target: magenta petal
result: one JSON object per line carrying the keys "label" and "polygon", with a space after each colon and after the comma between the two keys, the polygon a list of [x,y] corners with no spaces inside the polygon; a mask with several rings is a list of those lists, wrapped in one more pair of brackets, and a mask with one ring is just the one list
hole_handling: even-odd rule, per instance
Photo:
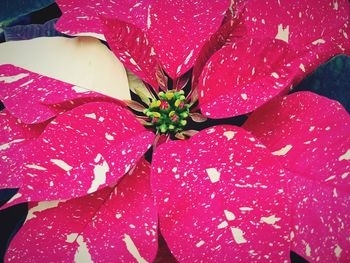
{"label": "magenta petal", "polygon": [[217,31],[220,26],[226,11],[230,5],[230,1],[226,0],[206,0],[196,4],[189,1],[175,0],[177,1],[152,1],[148,7],[147,28],[147,34],[154,46],[155,51],[159,58],[164,69],[171,78],[178,77],[190,69],[193,65],[202,47],[211,35]]}
{"label": "magenta petal", "polygon": [[292,233],[293,240],[291,249],[312,262],[350,262],[350,230],[348,226],[350,225],[350,216],[349,212],[350,202],[350,191],[345,192],[336,188],[325,185],[308,178],[295,176],[292,179],[291,189],[293,208],[293,224],[294,228]]}
{"label": "magenta petal", "polygon": [[154,89],[158,90],[157,72],[160,70],[156,54],[154,53],[154,49],[143,31],[139,28],[133,25],[120,20],[104,18],[101,17],[104,27],[104,35],[113,52],[124,65],[142,79],[151,84]]}
{"label": "magenta petal", "polygon": [[200,3],[194,4],[190,1],[178,1],[153,1],[154,3],[150,4],[148,8],[147,33],[161,62],[162,66],[171,78],[178,77],[190,69],[193,65],[202,47],[211,35],[216,32],[220,26],[226,11],[229,7],[231,1],[211,0],[205,0]]}
{"label": "magenta petal", "polygon": [[0,188],[16,188],[20,186],[22,181],[22,176],[17,175],[17,170],[18,166],[22,164],[24,156],[21,149],[33,139],[39,136],[45,128],[45,124],[31,125],[23,124],[22,122],[14,117],[5,109],[0,112],[0,127],[2,127],[0,135],[0,150],[2,162],[0,172]]}
{"label": "magenta petal", "polygon": [[114,184],[133,166],[152,144],[154,134],[143,127],[130,112],[115,104],[102,102],[85,104],[59,116],[49,124],[43,134],[23,151],[25,159],[22,165],[18,168],[17,172],[25,175],[23,184],[18,193],[18,198],[8,204],[9,205],[25,201],[63,200],[81,196],[95,191],[105,186]]}
{"label": "magenta petal", "polygon": [[157,251],[157,214],[149,184],[149,164],[145,161],[141,161],[133,172],[125,176],[114,189],[106,188],[87,196],[63,202],[50,201],[52,202],[29,203],[30,209],[25,223],[12,241],[6,256],[7,262],[21,262],[26,261],[45,262],[131,262],[136,261],[141,262],[152,261]]}
{"label": "magenta petal", "polygon": [[150,0],[111,1],[99,0],[91,2],[86,2],[79,0],[57,0],[56,2],[63,13],[56,25],[57,29],[62,32],[71,35],[85,34],[98,36],[103,39],[103,24],[98,15],[103,15],[107,17],[118,19],[124,21],[129,22],[141,28],[146,28],[147,12]]}
{"label": "magenta petal", "polygon": [[269,39],[258,39],[244,38],[229,45],[225,46],[212,56],[203,71],[199,81],[199,101],[202,113],[211,118],[225,118],[248,113],[264,103],[272,97],[285,90],[290,86],[295,70],[288,59],[289,51],[287,44],[279,40]]}
{"label": "magenta petal", "polygon": [[296,2],[292,1],[269,0],[264,2],[257,0],[251,0],[246,2],[244,13],[245,18],[244,22],[247,28],[248,34],[254,36],[259,35],[283,40],[289,43],[295,49],[301,49],[306,45],[313,42],[318,42],[323,45],[326,41],[333,41],[332,38],[338,31],[345,35],[342,42],[345,42],[348,37],[343,31],[349,26],[350,5],[348,0],[304,0]]}
{"label": "magenta petal", "polygon": [[[229,44],[215,54],[209,61],[204,69],[199,82],[200,105],[203,113],[212,118],[224,118],[247,113],[260,106],[271,98],[284,91],[296,84],[320,65],[335,55],[344,53],[350,55],[349,28],[349,16],[350,6],[347,0],[337,1],[308,1],[304,0],[300,2],[271,0],[266,2],[254,0],[247,2],[238,21],[246,27],[246,36],[242,39],[229,39],[234,44]],[[278,40],[285,42],[285,47],[280,43],[275,45],[270,39]],[[274,15],[278,11],[278,16]]]}
{"label": "magenta petal", "polygon": [[15,116],[25,123],[31,124],[43,122],[57,115],[57,114],[63,110],[52,105],[56,104],[82,98],[105,98],[106,96],[66,83],[31,72],[21,68],[10,65],[0,65],[0,99],[11,114]]}
{"label": "magenta petal", "polygon": [[254,138],[241,128],[227,125],[214,127],[200,132],[187,141],[173,141],[162,145],[155,153],[153,157],[152,176],[152,185],[159,211],[160,229],[171,251],[178,260],[192,262],[196,260],[208,262],[241,261],[266,261],[281,262],[289,259],[289,247],[288,242],[290,218],[286,195],[285,180],[284,172],[269,151]]}
{"label": "magenta petal", "polygon": [[350,200],[350,116],[339,103],[309,92],[299,92],[267,104],[252,114],[243,127],[250,131],[262,141],[284,165],[286,170],[292,171],[290,190],[293,207],[292,214],[295,227],[293,231],[294,240],[292,246],[296,252],[313,261],[333,262],[338,261],[347,262],[350,258],[349,228],[350,220],[349,210]]}
{"label": "magenta petal", "polygon": [[323,183],[332,186],[336,186],[346,191],[350,191],[350,176],[345,176],[350,168],[350,116],[341,105],[337,102],[309,92],[298,92],[265,105],[251,115],[243,127],[250,131],[266,145],[281,161],[287,169]]}
{"label": "magenta petal", "polygon": [[192,85],[192,89],[197,87],[199,78],[208,59],[217,51],[221,48],[228,42],[230,37],[235,37],[244,35],[246,29],[240,25],[240,20],[235,17],[228,11],[222,25],[220,27],[217,32],[210,36],[209,38],[202,48],[194,65],[193,70]]}

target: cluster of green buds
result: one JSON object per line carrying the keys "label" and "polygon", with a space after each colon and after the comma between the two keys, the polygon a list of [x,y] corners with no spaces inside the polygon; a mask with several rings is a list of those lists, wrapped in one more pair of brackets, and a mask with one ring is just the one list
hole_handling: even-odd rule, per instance
{"label": "cluster of green buds", "polygon": [[147,109],[145,109],[143,113],[151,119],[152,123],[158,132],[163,134],[168,133],[175,133],[183,130],[187,123],[186,118],[190,117],[189,116],[189,110],[190,106],[186,103],[186,99],[183,90],[177,91],[170,90],[165,93],[163,92],[159,92],[158,97],[160,99],[155,99],[149,104]]}

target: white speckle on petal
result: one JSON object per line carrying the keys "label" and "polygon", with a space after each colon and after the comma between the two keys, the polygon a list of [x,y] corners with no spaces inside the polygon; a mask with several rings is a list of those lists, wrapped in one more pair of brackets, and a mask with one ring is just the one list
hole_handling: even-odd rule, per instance
{"label": "white speckle on petal", "polygon": [[345,160],[350,160],[350,149],[348,149],[347,152],[346,152],[342,155],[340,156],[338,160],[340,161]]}
{"label": "white speckle on petal", "polygon": [[250,207],[240,207],[239,209],[242,211],[251,211],[254,209]]}
{"label": "white speckle on petal", "polygon": [[268,217],[261,217],[261,222],[263,222],[267,224],[274,224],[282,218],[275,217],[275,215],[272,215]]}
{"label": "white speckle on petal", "polygon": [[228,210],[224,210],[224,212],[225,216],[228,221],[231,221],[235,219],[235,215],[230,211]]}
{"label": "white speckle on petal", "polygon": [[307,256],[311,256],[311,249],[308,243],[307,245],[306,243],[305,252]]}
{"label": "white speckle on petal", "polygon": [[130,236],[126,234],[124,234],[124,236],[123,241],[125,242],[127,249],[131,255],[135,258],[138,263],[147,263],[147,262],[140,254],[138,250]]}
{"label": "white speckle on petal", "polygon": [[222,134],[229,140],[230,140],[235,137],[236,132],[231,131],[227,131]]}
{"label": "white speckle on petal", "polygon": [[240,229],[239,228],[231,227],[231,231],[234,239],[237,244],[247,243],[246,242],[248,241],[244,238],[243,234],[243,231]]}
{"label": "white speckle on petal", "polygon": [[137,62],[132,58],[129,59],[129,60],[131,64],[135,65],[136,66],[137,66]]}
{"label": "white speckle on petal", "polygon": [[38,203],[37,206],[33,207],[30,210],[29,208],[28,214],[26,220],[27,221],[37,217],[35,213],[44,211],[48,209],[57,207],[59,205],[60,201],[43,201]]}
{"label": "white speckle on petal", "polygon": [[15,82],[19,80],[28,76],[30,75],[27,73],[20,73],[20,74],[12,76],[4,76],[0,77],[0,82],[11,83]]}
{"label": "white speckle on petal", "polygon": [[20,85],[20,87],[24,87],[29,85],[30,84],[34,82],[34,80],[32,79]]}
{"label": "white speckle on petal", "polygon": [[47,170],[47,169],[41,166],[34,164],[28,164],[25,166],[32,169],[41,170]]}
{"label": "white speckle on petal", "polygon": [[334,250],[335,255],[338,259],[340,256],[342,251],[341,247],[337,244]]}
{"label": "white speckle on petal", "polygon": [[324,44],[325,42],[325,40],[321,39],[319,39],[312,42],[313,45],[321,44]]}
{"label": "white speckle on petal", "polygon": [[[96,164],[93,170],[94,176],[91,187],[89,188],[88,193],[91,193],[96,191],[100,185],[103,185],[106,181],[106,173],[110,171],[108,163],[104,160],[103,160],[102,164]],[[96,162],[99,162],[101,158],[103,159],[102,155],[100,154],[99,153],[95,159]]]}
{"label": "white speckle on petal", "polygon": [[187,57],[186,58],[184,62],[185,65],[188,63],[193,54],[193,50],[191,50],[191,51]]}
{"label": "white speckle on petal", "polygon": [[286,42],[287,43],[288,43],[289,37],[289,26],[287,26],[284,28],[282,24],[279,24],[278,27],[278,32],[276,36],[275,35],[275,39],[278,39]]}
{"label": "white speckle on petal", "polygon": [[209,168],[207,169],[206,170],[206,171],[208,175],[211,182],[214,183],[218,182],[220,179],[220,172],[218,172],[216,168]]}
{"label": "white speckle on petal", "polygon": [[147,22],[147,28],[149,29],[151,26],[151,11],[150,13],[151,9],[151,5],[148,6]]}
{"label": "white speckle on petal", "polygon": [[109,135],[106,131],[105,136],[105,138],[108,140],[114,140],[114,136],[110,134]]}
{"label": "white speckle on petal", "polygon": [[342,180],[343,179],[347,178],[347,177],[350,173],[350,172],[345,172],[345,173],[341,175]]}
{"label": "white speckle on petal", "polygon": [[70,233],[72,234],[68,234],[66,237],[66,242],[69,243],[73,243],[76,239],[78,237],[78,233]]}
{"label": "white speckle on petal", "polygon": [[329,177],[324,180],[325,182],[335,179],[335,177],[337,176],[333,175]]}
{"label": "white speckle on petal", "polygon": [[121,213],[117,213],[116,216],[117,219],[119,219],[123,216],[122,215]]}
{"label": "white speckle on petal", "polygon": [[198,248],[202,246],[202,245],[206,243],[202,240],[200,241],[196,244],[196,248],[197,246]]}
{"label": "white speckle on petal", "polygon": [[87,245],[84,241],[82,236],[79,236],[76,240],[79,245],[74,257],[74,262],[78,263],[82,262],[87,263],[93,263],[91,256],[87,247]]}
{"label": "white speckle on petal", "polygon": [[90,113],[92,114],[85,114],[85,117],[93,119],[96,119],[96,114],[94,113]]}
{"label": "white speckle on petal", "polygon": [[334,10],[338,10],[338,8],[339,6],[337,1],[333,2],[333,8]]}
{"label": "white speckle on petal", "polygon": [[279,150],[272,152],[273,155],[280,156],[287,154],[292,148],[292,145],[287,145],[285,146]]}
{"label": "white speckle on petal", "polygon": [[243,100],[247,100],[248,96],[247,98],[247,94],[243,93],[242,92],[241,96]]}
{"label": "white speckle on petal", "polygon": [[10,148],[12,144],[24,141],[26,139],[16,139],[12,141],[4,144],[0,145],[0,150],[4,150]]}
{"label": "white speckle on petal", "polygon": [[225,228],[228,226],[228,222],[226,221],[224,221],[217,226],[219,230],[220,229]]}
{"label": "white speckle on petal", "polygon": [[306,72],[304,64],[301,63],[299,66],[300,69],[304,72]]}
{"label": "white speckle on petal", "polygon": [[69,165],[65,162],[63,160],[55,159],[50,159],[50,161],[59,167],[66,171],[70,171],[73,167]]}
{"label": "white speckle on petal", "polygon": [[271,73],[271,76],[277,79],[279,78],[279,76],[276,72],[272,72],[274,73]]}

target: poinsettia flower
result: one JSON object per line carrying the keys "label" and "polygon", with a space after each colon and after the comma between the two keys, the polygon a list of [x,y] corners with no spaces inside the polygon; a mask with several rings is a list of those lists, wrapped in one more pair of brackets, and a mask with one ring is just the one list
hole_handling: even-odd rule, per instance
{"label": "poinsettia flower", "polygon": [[[243,129],[229,125],[213,127],[200,132],[187,141],[164,142],[155,152],[151,166],[142,157],[156,136],[139,123],[135,117],[118,99],[127,99],[124,71],[105,46],[90,38],[65,39],[53,38],[6,44],[4,52],[20,46],[26,56],[5,56],[5,62],[22,67],[1,66],[1,77],[4,87],[1,97],[7,109],[2,115],[7,124],[3,148],[6,163],[12,170],[1,183],[3,187],[20,187],[19,191],[6,206],[30,200],[30,209],[26,222],[11,244],[7,256],[8,261],[25,259],[44,260],[49,253],[54,261],[105,261],[116,260],[145,262],[153,260],[157,250],[157,215],[160,229],[176,258],[181,261],[208,260],[288,260],[290,244],[312,259],[349,260],[349,247],[346,242],[347,232],[340,227],[348,223],[348,214],[336,206],[347,207],[346,193],[340,195],[338,184],[332,185],[338,195],[327,198],[327,205],[311,199],[319,205],[320,219],[328,228],[326,239],[331,251],[319,251],[323,244],[313,240],[315,228],[311,219],[301,217],[312,204],[298,205],[301,201],[289,191],[289,187],[297,187],[298,170],[290,168],[292,162],[280,159],[295,147],[296,155],[310,149],[293,144],[307,137],[312,130],[304,130],[295,141],[285,141],[286,145],[277,150],[269,144],[268,132],[252,129],[264,117],[248,122],[246,129],[251,130],[259,140]],[[161,4],[152,2],[146,9],[142,3],[124,7],[118,20],[105,13],[90,19],[92,9],[79,19],[97,22],[115,55],[154,88],[167,89],[164,72],[160,69],[160,65],[173,80],[176,89],[156,95],[144,111],[143,123],[164,134],[180,132],[185,124],[194,91],[187,99],[180,90],[188,76],[179,77],[192,67],[209,35],[217,30],[229,4],[214,2],[209,12],[199,12],[209,7],[176,3],[167,4],[169,9],[160,12]],[[348,138],[344,132],[349,123],[348,115],[339,106],[317,96],[301,94],[267,106],[251,116],[275,113],[278,117],[283,113],[292,118],[296,104],[312,104],[320,100],[321,109],[340,114],[343,118],[328,124],[336,136],[320,133],[317,147],[310,150],[314,157],[332,139]],[[332,155],[339,153],[338,160],[329,158],[327,165],[343,175],[348,159],[347,143],[331,150]],[[172,34],[186,32],[193,24],[193,17],[199,17],[205,26],[201,27],[198,34],[184,34],[182,41],[169,43],[167,28],[175,28]],[[40,47],[43,63],[35,62],[25,53],[27,44],[32,44],[31,55]],[[321,183],[317,191],[310,192],[306,181],[303,190],[305,195],[323,196],[328,193]],[[94,56],[81,61],[89,52],[79,52],[87,46],[98,48],[99,64]],[[333,235],[331,213],[337,214],[340,235]],[[184,17],[173,19],[174,6],[180,11],[196,9],[191,15],[181,12]],[[123,11],[139,7],[148,13],[136,12],[132,19]],[[61,52],[62,43],[52,49],[55,44],[63,41],[70,46],[70,52]],[[302,107],[297,113],[299,122],[310,111]],[[128,106],[141,111],[142,105],[128,101]],[[106,75],[89,79],[101,70],[103,65]],[[314,117],[300,122],[310,126],[314,124]],[[153,46],[146,44],[158,37],[163,40]],[[274,107],[284,103],[290,106],[286,110]],[[290,237],[290,226],[295,223],[294,237]],[[73,14],[72,27],[87,26],[83,23],[74,23]],[[177,20],[187,22],[177,30]],[[216,32],[220,37],[227,23]],[[282,129],[273,135],[278,137],[286,130]],[[157,137],[157,144],[161,144],[164,137]],[[321,122],[335,119],[322,117]],[[203,118],[193,113],[191,118]],[[266,127],[274,127],[265,120]],[[118,77],[111,73],[116,68]],[[319,116],[319,111],[313,111],[314,116]],[[320,162],[314,162],[314,168],[319,166]],[[157,23],[161,16],[164,24]],[[188,46],[194,49],[187,54]],[[212,46],[213,37],[207,43]],[[193,44],[192,37],[199,43]]]}

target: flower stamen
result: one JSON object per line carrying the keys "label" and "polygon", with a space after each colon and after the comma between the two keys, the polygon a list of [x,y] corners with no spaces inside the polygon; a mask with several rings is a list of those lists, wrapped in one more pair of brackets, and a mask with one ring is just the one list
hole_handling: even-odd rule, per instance
{"label": "flower stamen", "polygon": [[183,130],[187,123],[186,118],[190,117],[189,116],[189,110],[190,106],[186,102],[186,98],[183,90],[177,91],[170,90],[166,92],[159,92],[158,99],[153,99],[143,113],[150,118],[153,125],[157,132],[164,134],[169,133],[175,133]]}

